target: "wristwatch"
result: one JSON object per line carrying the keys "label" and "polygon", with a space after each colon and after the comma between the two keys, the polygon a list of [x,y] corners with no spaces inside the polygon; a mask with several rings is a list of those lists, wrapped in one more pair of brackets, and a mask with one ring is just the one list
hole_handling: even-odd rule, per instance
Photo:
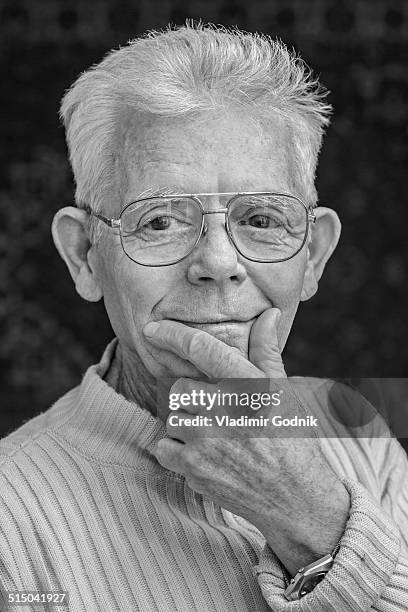
{"label": "wristwatch", "polygon": [[291,580],[284,593],[285,598],[290,601],[298,600],[305,595],[311,592],[314,588],[324,577],[333,565],[335,556],[339,549],[339,545],[337,545],[333,552],[310,564],[299,569],[297,573]]}

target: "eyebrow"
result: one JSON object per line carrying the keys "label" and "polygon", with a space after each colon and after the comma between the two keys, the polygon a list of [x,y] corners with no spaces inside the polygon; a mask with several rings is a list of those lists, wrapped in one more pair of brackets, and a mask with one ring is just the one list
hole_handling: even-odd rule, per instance
{"label": "eyebrow", "polygon": [[[130,199],[121,207],[121,213],[127,206],[140,200],[156,197],[178,195],[189,195],[193,193],[185,188],[185,186],[178,184],[174,184],[164,187],[150,187],[134,196]],[[252,192],[253,191],[242,191],[242,193],[260,193],[267,192],[279,194],[281,193],[291,195],[289,192],[278,190],[264,189],[264,190]],[[198,195],[216,195],[222,192],[206,193],[198,192]],[[233,194],[234,192],[225,192]],[[241,193],[240,191],[235,193]]]}
{"label": "eyebrow", "polygon": [[129,203],[137,201],[137,200],[152,197],[171,195],[183,193],[191,193],[186,191],[184,186],[174,184],[164,187],[159,187],[157,188],[151,187],[137,194],[136,196],[129,200]]}
{"label": "eyebrow", "polygon": [[[202,194],[205,192],[198,192],[189,190],[185,188],[185,186],[178,184],[173,184],[168,186],[155,188],[151,187],[139,193],[128,200],[128,204],[136,201],[142,199],[146,198],[170,195],[178,195],[182,194],[187,195],[194,193]],[[272,192],[270,193],[276,192],[280,194],[281,190],[277,191],[272,189],[255,190],[254,193],[261,192]],[[248,193],[252,193],[254,190],[248,190]],[[224,192],[214,192],[214,194],[222,193]],[[246,193],[246,190],[242,190],[242,193]],[[213,192],[211,192],[207,195],[213,195]],[[235,192],[240,194],[240,191]],[[234,192],[226,192],[229,193],[236,193]]]}

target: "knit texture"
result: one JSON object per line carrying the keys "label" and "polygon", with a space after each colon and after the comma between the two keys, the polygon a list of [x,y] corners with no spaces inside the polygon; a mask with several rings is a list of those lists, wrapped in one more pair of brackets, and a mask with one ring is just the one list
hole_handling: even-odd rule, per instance
{"label": "knit texture", "polygon": [[[284,599],[285,571],[259,531],[247,521],[223,509],[189,487],[182,476],[164,469],[152,454],[158,441],[167,435],[163,424],[148,412],[123,398],[102,379],[109,367],[116,344],[110,343],[99,365],[89,367],[80,386],[67,393],[52,408],[28,422],[0,442],[0,591],[68,591],[68,605],[54,606],[55,612],[220,611],[335,612],[377,611],[390,612],[408,610],[408,505],[407,460],[396,439],[325,439],[321,444],[329,462],[351,494],[350,517],[333,567],[314,591],[295,603]],[[8,606],[3,595],[0,611],[32,612],[52,609],[44,605]]]}

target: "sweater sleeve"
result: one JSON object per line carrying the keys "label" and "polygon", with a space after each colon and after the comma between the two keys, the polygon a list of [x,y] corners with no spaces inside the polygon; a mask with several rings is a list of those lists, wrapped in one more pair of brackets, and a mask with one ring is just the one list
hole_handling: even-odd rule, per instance
{"label": "sweater sleeve", "polygon": [[[371,610],[379,612],[401,612],[408,609],[408,462],[404,451],[397,441],[393,438],[386,440],[372,440],[370,444],[374,459],[378,461],[377,470],[379,487],[378,491],[372,492],[355,479],[343,478],[343,482],[350,494],[351,503],[348,521],[332,568],[314,590],[297,601],[289,602],[284,596],[286,585],[282,572],[277,572],[276,556],[266,544],[255,571],[265,599],[274,612],[361,612]],[[380,462],[375,451],[376,441],[382,449]]]}

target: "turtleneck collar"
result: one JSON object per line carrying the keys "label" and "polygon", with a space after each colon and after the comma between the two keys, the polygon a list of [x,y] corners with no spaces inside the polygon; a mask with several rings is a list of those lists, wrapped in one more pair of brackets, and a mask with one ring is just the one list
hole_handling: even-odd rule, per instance
{"label": "turtleneck collar", "polygon": [[138,469],[152,469],[156,471],[166,471],[157,461],[153,454],[158,440],[168,436],[163,422],[135,403],[129,401],[117,392],[103,380],[111,365],[118,342],[115,338],[106,348],[99,364],[89,367],[80,385],[71,391],[53,407],[61,414],[57,424],[53,431],[91,459],[106,463],[119,464]]}

